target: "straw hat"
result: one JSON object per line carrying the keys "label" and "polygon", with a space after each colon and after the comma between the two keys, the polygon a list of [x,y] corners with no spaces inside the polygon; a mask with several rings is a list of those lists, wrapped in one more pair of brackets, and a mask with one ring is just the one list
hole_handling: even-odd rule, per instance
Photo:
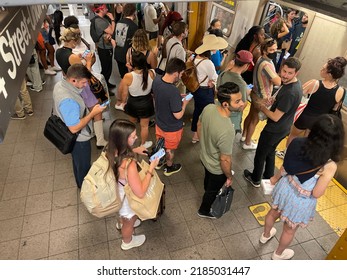
{"label": "straw hat", "polygon": [[207,34],[209,35],[205,35],[203,39],[203,44],[195,50],[196,55],[197,54],[201,54],[209,50],[218,50],[227,48],[228,44],[226,40],[225,39],[212,34]]}

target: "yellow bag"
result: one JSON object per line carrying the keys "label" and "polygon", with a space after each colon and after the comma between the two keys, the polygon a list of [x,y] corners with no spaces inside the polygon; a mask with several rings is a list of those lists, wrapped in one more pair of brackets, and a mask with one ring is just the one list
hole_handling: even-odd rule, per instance
{"label": "yellow bag", "polygon": [[[124,187],[125,194],[127,198],[130,207],[142,221],[145,220],[152,219],[156,218],[159,205],[161,197],[163,192],[164,186],[155,170],[153,170],[153,176],[151,179],[149,186],[145,195],[143,198],[140,198],[135,195],[131,189],[128,182]],[[141,167],[141,171],[139,172],[141,180],[146,176],[146,172],[149,168],[149,164],[142,160],[142,162],[137,164]]]}

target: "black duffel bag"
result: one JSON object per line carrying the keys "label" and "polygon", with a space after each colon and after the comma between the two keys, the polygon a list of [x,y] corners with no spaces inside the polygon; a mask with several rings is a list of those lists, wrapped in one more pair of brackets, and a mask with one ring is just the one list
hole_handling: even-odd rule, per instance
{"label": "black duffel bag", "polygon": [[48,119],[45,126],[44,131],[44,135],[50,142],[54,144],[54,146],[60,150],[63,154],[67,154],[71,152],[75,144],[76,140],[78,136],[78,133],[72,133],[63,121],[57,116],[52,114]]}

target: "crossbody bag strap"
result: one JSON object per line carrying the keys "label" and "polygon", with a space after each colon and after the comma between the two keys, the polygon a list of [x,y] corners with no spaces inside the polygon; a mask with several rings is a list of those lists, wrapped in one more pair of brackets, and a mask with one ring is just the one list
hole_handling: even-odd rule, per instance
{"label": "crossbody bag strap", "polygon": [[294,174],[297,176],[298,175],[302,175],[310,173],[314,171],[317,171],[323,167],[325,165],[322,165],[320,166],[309,170],[302,172]]}
{"label": "crossbody bag strap", "polygon": [[90,44],[82,37],[81,36],[81,41],[85,44],[88,50],[90,50]]}

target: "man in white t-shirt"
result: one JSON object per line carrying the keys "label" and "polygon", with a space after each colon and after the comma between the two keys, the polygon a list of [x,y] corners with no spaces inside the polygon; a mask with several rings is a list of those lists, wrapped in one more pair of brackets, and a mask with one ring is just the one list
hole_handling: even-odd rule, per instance
{"label": "man in white t-shirt", "polygon": [[158,17],[157,12],[153,4],[155,3],[147,3],[144,9],[145,31],[149,32],[149,39],[156,39],[158,36],[159,26],[158,24],[163,16],[164,16],[164,12],[162,12]]}

